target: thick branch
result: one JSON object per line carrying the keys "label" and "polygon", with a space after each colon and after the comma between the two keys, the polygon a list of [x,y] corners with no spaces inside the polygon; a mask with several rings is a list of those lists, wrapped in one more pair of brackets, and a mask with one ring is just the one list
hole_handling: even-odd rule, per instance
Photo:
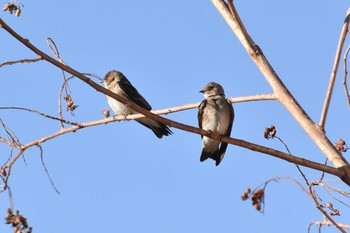
{"label": "thick branch", "polygon": [[229,0],[230,10],[224,1],[220,0],[212,0],[212,2],[223,17],[242,44],[251,58],[256,64],[271,86],[278,101],[287,109],[309,136],[326,156],[334,165],[336,167],[348,167],[348,163],[343,156],[336,151],[334,147],[325,134],[311,119],[299,104],[283,83],[267,60],[262,51],[253,41],[246,31],[244,25],[242,24],[239,16],[233,5],[232,1]]}

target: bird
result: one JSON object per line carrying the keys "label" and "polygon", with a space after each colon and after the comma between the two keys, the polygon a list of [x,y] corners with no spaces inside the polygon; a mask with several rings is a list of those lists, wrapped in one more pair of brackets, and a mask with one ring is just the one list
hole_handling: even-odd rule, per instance
{"label": "bird", "polygon": [[[124,75],[124,74],[120,72],[115,70],[110,70],[101,81],[104,84],[105,88],[133,102],[139,106],[149,111],[153,109],[151,106],[137,90]],[[152,130],[155,135],[159,138],[173,134],[173,132],[164,124],[147,117],[146,117],[135,120],[139,123]],[[126,116],[132,114],[138,113],[138,112],[126,106],[122,103],[114,99],[107,95],[107,100],[111,108],[116,114]]]}
{"label": "bird", "polygon": [[[198,121],[200,129],[206,130],[210,132],[214,132],[226,136],[230,136],[234,119],[234,110],[229,100],[225,98],[224,88],[220,84],[213,82],[209,82],[200,92],[204,94],[205,99],[200,104],[198,108]],[[225,142],[221,142],[202,135],[202,152],[200,158],[201,163],[209,158],[210,158],[216,161],[216,167],[220,164],[225,154],[228,144]]]}

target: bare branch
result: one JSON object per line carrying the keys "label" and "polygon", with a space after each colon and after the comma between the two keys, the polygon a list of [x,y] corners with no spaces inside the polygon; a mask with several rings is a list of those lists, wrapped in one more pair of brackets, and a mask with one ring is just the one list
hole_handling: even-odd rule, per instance
{"label": "bare branch", "polygon": [[346,233],[344,229],[340,226],[339,226],[337,222],[335,222],[331,216],[324,210],[322,206],[318,201],[316,195],[317,195],[314,189],[313,188],[314,185],[318,185],[320,183],[315,183],[313,182],[309,184],[309,190],[312,198],[316,204],[317,209],[319,209],[322,213],[332,224],[333,225],[338,228],[340,232],[345,233]]}
{"label": "bare branch", "polygon": [[40,156],[42,164],[44,168],[45,172],[47,175],[52,186],[57,193],[60,194],[59,190],[56,187],[49,173],[45,163],[44,161],[43,154],[43,150],[41,145],[39,144],[35,145],[40,149]]}
{"label": "bare branch", "polygon": [[330,78],[329,85],[326,95],[322,113],[321,116],[319,124],[321,128],[325,129],[325,124],[329,107],[333,91],[337,73],[338,71],[339,63],[344,44],[346,36],[348,31],[348,27],[350,19],[350,7],[347,11],[345,19],[340,36],[336,53],[334,61],[333,67]]}
{"label": "bare branch", "polygon": [[350,46],[348,46],[345,53],[344,58],[344,76],[343,83],[346,97],[349,109],[350,107],[350,97],[347,85],[347,76],[348,72],[347,65],[347,60],[348,54],[350,50]]}
{"label": "bare branch", "polygon": [[14,61],[7,61],[3,63],[0,64],[0,69],[3,66],[8,65],[12,65],[20,63],[28,63],[37,62],[43,60],[43,58],[41,57],[37,57],[39,58],[31,59],[22,59]]}
{"label": "bare branch", "polygon": [[[320,227],[321,226],[333,226],[332,222],[328,221],[322,221],[324,222],[317,221],[312,222],[310,223],[308,229],[308,231],[309,233],[312,225],[316,225]],[[350,229],[350,225],[337,223],[339,227],[347,229]]]}
{"label": "bare branch", "polygon": [[44,117],[47,118],[59,121],[63,123],[65,123],[71,125],[79,125],[79,123],[73,122],[63,119],[56,117],[40,112],[39,111],[26,108],[18,107],[0,107],[0,110],[21,110],[30,112],[35,113]]}

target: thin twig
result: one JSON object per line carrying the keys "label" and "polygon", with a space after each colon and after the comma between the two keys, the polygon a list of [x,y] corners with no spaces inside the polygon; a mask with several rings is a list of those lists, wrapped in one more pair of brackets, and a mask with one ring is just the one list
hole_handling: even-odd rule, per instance
{"label": "thin twig", "polygon": [[346,97],[349,109],[350,107],[350,97],[347,85],[347,77],[348,73],[347,64],[347,60],[348,54],[350,50],[350,45],[349,45],[346,50],[344,57],[344,76],[343,83]]}
{"label": "thin twig", "polygon": [[[310,229],[312,225],[316,225],[320,227],[321,226],[333,226],[332,222],[328,221],[322,221],[324,222],[318,221],[313,221],[315,222],[311,222],[309,225],[308,232],[310,232]],[[337,223],[340,227],[347,229],[350,229],[350,225]]]}
{"label": "thin twig", "polygon": [[20,147],[21,145],[21,144],[18,138],[11,129],[8,128],[2,120],[3,119],[0,119],[0,123],[3,127],[7,135],[12,141],[16,146],[16,147]]}
{"label": "thin twig", "polygon": [[333,91],[337,73],[338,71],[339,63],[344,44],[348,30],[348,27],[350,19],[350,7],[347,11],[343,26],[341,32],[336,52],[333,66],[330,78],[328,89],[326,95],[324,104],[319,124],[319,125],[323,130],[325,127],[325,125],[329,107],[332,96]]}
{"label": "thin twig", "polygon": [[[63,90],[66,86],[67,82],[71,79],[75,77],[73,76],[67,79],[65,78],[63,83],[60,89],[58,97],[58,108],[59,118],[62,119],[63,119],[62,106],[62,94]],[[63,122],[60,122],[61,128],[64,128],[64,126]],[[67,90],[66,93],[67,95]]]}
{"label": "thin twig", "polygon": [[12,65],[20,63],[28,63],[37,62],[43,60],[43,58],[41,57],[37,57],[39,58],[31,59],[21,59],[14,61],[7,61],[3,63],[0,64],[0,69],[2,66],[11,65]]}
{"label": "thin twig", "polygon": [[[295,164],[295,165],[297,168],[299,172],[302,176],[307,185],[309,185],[309,182],[305,175],[301,169],[298,164]],[[292,155],[290,150],[289,149],[287,145],[280,137],[276,136],[272,137],[275,138],[277,138],[285,147],[287,151],[290,155]]]}
{"label": "thin twig", "polygon": [[46,174],[47,174],[47,175],[52,186],[57,193],[60,194],[59,190],[56,187],[49,173],[45,163],[44,161],[43,154],[43,150],[41,145],[39,144],[35,145],[39,148],[40,152],[40,156],[42,164]]}
{"label": "thin twig", "polygon": [[332,224],[333,225],[339,229],[342,233],[346,233],[344,229],[338,225],[338,223],[334,221],[332,217],[323,209],[322,205],[320,205],[317,199],[316,195],[317,195],[313,188],[314,185],[318,185],[318,183],[315,183],[313,182],[308,185],[311,196],[314,201],[316,205],[317,209],[319,209],[322,213]]}
{"label": "thin twig", "polygon": [[[325,173],[323,171],[319,180],[322,181],[324,177]],[[328,160],[327,157],[324,164],[327,165]]]}
{"label": "thin twig", "polygon": [[253,193],[257,190],[261,188],[263,185],[263,189],[265,189],[267,185],[268,184],[273,181],[283,180],[287,180],[290,181],[295,184],[306,194],[310,197],[311,197],[310,193],[296,180],[288,176],[283,176],[279,177],[276,177],[272,178],[257,186],[252,192]]}
{"label": "thin twig", "polygon": [[65,123],[71,125],[79,125],[79,123],[74,122],[59,118],[60,117],[56,117],[40,112],[39,111],[26,108],[20,107],[0,107],[0,110],[21,110],[30,112],[35,113],[44,117],[47,118],[59,121],[63,123]]}
{"label": "thin twig", "polygon": [[327,187],[323,185],[324,186],[322,186],[326,193],[332,198],[345,206],[349,208],[350,206],[350,205],[349,205],[337,198],[329,192],[328,187]]}

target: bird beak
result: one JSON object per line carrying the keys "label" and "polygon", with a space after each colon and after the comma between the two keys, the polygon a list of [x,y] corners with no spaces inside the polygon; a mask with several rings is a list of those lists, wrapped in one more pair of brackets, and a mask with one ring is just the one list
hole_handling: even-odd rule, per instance
{"label": "bird beak", "polygon": [[199,92],[204,94],[205,90],[203,90],[199,91]]}

